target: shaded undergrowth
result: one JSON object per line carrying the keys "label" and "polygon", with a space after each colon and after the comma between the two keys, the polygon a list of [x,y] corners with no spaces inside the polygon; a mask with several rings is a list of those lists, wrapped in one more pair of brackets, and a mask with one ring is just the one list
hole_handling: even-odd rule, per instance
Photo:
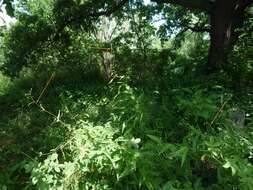
{"label": "shaded undergrowth", "polygon": [[[248,189],[252,186],[251,174],[252,170],[252,126],[250,116],[247,120],[246,127],[242,129],[232,125],[228,120],[228,110],[234,106],[236,98],[232,98],[233,92],[218,85],[206,86],[204,80],[200,84],[201,79],[190,80],[186,79],[172,85],[163,81],[163,88],[144,87],[141,80],[136,86],[124,77],[107,86],[95,72],[86,73],[78,69],[58,71],[46,89],[41,93],[52,73],[28,73],[12,81],[7,78],[3,79],[10,82],[1,88],[0,109],[1,138],[0,145],[0,180],[1,188],[14,189],[18,188],[35,189],[162,189],[229,189],[233,188]],[[37,100],[41,96],[40,101],[32,105],[33,100]],[[248,103],[247,113],[252,109]]]}

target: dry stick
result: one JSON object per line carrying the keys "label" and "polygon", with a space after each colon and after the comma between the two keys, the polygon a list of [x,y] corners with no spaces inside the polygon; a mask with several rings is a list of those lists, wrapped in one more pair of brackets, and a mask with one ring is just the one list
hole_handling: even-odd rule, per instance
{"label": "dry stick", "polygon": [[48,111],[40,104],[39,103],[39,102],[44,94],[49,85],[53,79],[53,78],[55,74],[54,72],[48,80],[46,84],[40,94],[38,98],[37,99],[36,101],[32,96],[32,98],[33,102],[28,105],[34,104],[39,107],[42,111],[56,118],[57,118],[59,117],[54,114]]}
{"label": "dry stick", "polygon": [[44,94],[46,90],[47,89],[49,84],[50,84],[55,74],[56,73],[53,73],[47,82],[45,86],[41,92],[40,95],[37,100],[36,103],[38,103]]}
{"label": "dry stick", "polygon": [[54,114],[46,110],[41,104],[39,105],[37,104],[41,109],[43,112],[47,113],[52,116],[56,118],[57,118],[59,117]]}
{"label": "dry stick", "polygon": [[229,101],[225,101],[222,105],[219,110],[214,117],[209,126],[210,127],[211,127],[221,113],[223,109],[227,103]]}
{"label": "dry stick", "polygon": [[114,80],[114,79],[118,77],[117,75],[114,75],[112,79],[111,77],[111,79],[108,83],[108,85],[112,83]]}

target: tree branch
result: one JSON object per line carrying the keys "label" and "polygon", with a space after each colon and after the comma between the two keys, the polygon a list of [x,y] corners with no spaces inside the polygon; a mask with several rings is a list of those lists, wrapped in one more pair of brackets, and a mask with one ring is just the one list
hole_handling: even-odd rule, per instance
{"label": "tree branch", "polygon": [[94,17],[105,16],[109,16],[115,12],[123,7],[128,1],[129,0],[123,0],[119,2],[114,5],[111,9],[103,11],[93,13],[89,14],[89,16]]}
{"label": "tree branch", "polygon": [[186,25],[182,24],[182,25],[185,29],[186,30],[191,30],[193,32],[206,32],[210,33],[211,32],[211,28],[206,26],[200,26],[196,24],[195,26]]}
{"label": "tree branch", "polygon": [[[89,19],[89,17],[93,17],[94,18],[102,16],[106,16],[108,17],[115,12],[122,8],[128,1],[129,0],[122,0],[119,2],[114,4],[111,9],[103,11],[98,12],[90,13],[87,14],[87,8],[85,6],[81,7],[80,8],[80,9],[84,9],[83,12],[84,14],[80,16],[87,19]],[[60,26],[59,27],[56,32],[56,34],[53,38],[53,42],[58,36],[60,32],[61,33],[64,29],[67,26],[74,22],[77,19],[74,17],[72,17]]]}
{"label": "tree branch", "polygon": [[167,3],[179,5],[189,9],[195,9],[204,11],[209,12],[211,11],[212,3],[211,1],[203,0],[151,0],[152,2],[156,2],[158,4]]}

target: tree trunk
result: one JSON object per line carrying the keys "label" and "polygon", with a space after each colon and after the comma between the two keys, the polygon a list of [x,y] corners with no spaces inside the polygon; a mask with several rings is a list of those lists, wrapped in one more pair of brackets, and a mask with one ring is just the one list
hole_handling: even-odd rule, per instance
{"label": "tree trunk", "polygon": [[228,53],[231,51],[239,36],[239,32],[235,30],[243,26],[244,15],[244,11],[246,7],[244,7],[244,1],[230,0],[216,0],[213,7],[211,14],[211,30],[210,37],[211,35],[211,40],[208,58],[207,67],[208,71],[211,72],[219,68],[226,66],[228,59]]}
{"label": "tree trunk", "polygon": [[104,80],[107,82],[109,82],[111,78],[112,74],[112,64],[113,56],[111,52],[107,51],[103,51],[102,54],[102,63],[104,71]]}

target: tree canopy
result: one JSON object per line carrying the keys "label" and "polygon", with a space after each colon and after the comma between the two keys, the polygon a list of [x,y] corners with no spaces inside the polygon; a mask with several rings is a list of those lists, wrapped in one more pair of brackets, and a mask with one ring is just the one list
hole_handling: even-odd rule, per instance
{"label": "tree canopy", "polygon": [[[46,34],[49,35],[41,39],[41,44],[51,39],[51,41],[58,40],[60,35],[67,37],[63,34],[67,27],[73,27],[77,29],[87,30],[91,30],[95,22],[102,16],[111,16],[115,17],[119,20],[130,19],[131,15],[129,12],[135,12],[141,15],[151,23],[155,14],[167,21],[163,34],[168,34],[169,31],[173,30],[180,34],[188,30],[195,32],[207,33],[210,39],[210,43],[206,69],[207,68],[208,72],[223,67],[228,63],[228,54],[232,51],[234,46],[241,36],[246,33],[252,33],[251,25],[252,13],[252,6],[253,2],[250,0],[241,0],[226,1],[216,0],[217,1],[195,0],[188,1],[182,0],[152,0],[153,4],[149,5],[145,5],[143,1],[131,1],[127,0],[115,1],[96,1],[58,0],[56,1],[46,1],[50,4],[52,11],[49,19],[44,19],[46,29],[42,29],[42,26],[38,26],[40,31],[36,31],[36,33],[46,33],[42,30],[47,30]],[[37,15],[30,13],[31,9],[30,4],[34,1],[19,1],[16,9],[17,15],[25,17],[34,17],[33,22],[43,22],[34,20]],[[14,12],[11,0],[6,0],[1,3],[6,4],[7,11],[11,16]],[[43,12],[47,10],[39,10]]]}

